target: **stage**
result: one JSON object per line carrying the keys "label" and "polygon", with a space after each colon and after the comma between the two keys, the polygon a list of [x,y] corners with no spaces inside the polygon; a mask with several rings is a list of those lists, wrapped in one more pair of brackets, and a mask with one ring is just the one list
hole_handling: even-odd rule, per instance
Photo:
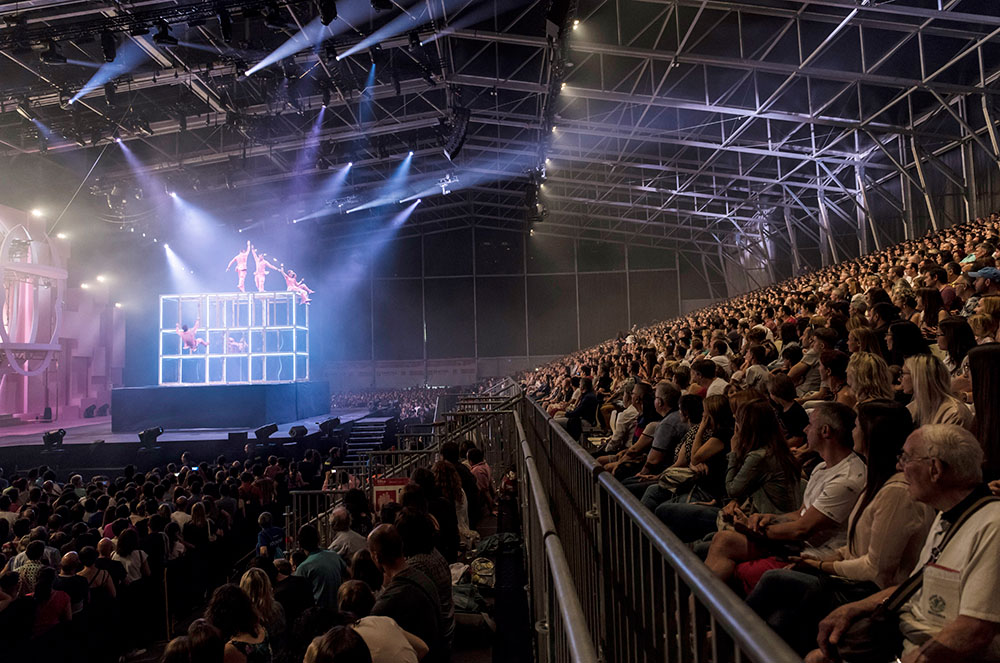
{"label": "stage", "polygon": [[157,426],[167,429],[236,428],[253,429],[272,422],[289,422],[327,415],[329,411],[329,383],[325,381],[251,384],[156,386],[121,388],[113,389],[111,399],[112,433],[124,433],[138,431]]}
{"label": "stage", "polygon": [[[110,416],[101,418],[65,420],[47,423],[36,423],[0,429],[0,465],[8,475],[18,470],[45,464],[57,469],[70,468],[88,473],[119,472],[126,464],[137,464],[144,468],[178,461],[182,451],[190,451],[196,459],[209,460],[221,454],[232,460],[242,460],[245,456],[243,449],[246,443],[255,441],[253,429],[244,427],[168,429],[160,436],[154,450],[139,450],[138,429],[127,432],[113,432]],[[290,452],[300,456],[302,444],[307,448],[321,448],[319,424],[326,419],[339,416],[345,433],[357,421],[370,415],[367,409],[342,409],[318,416],[278,423],[279,431],[270,437],[268,451],[258,447],[258,453],[279,453],[287,445],[294,447]],[[44,450],[41,437],[44,432],[59,428],[66,429],[62,451]],[[308,429],[305,438],[291,440],[288,430],[298,424]]]}

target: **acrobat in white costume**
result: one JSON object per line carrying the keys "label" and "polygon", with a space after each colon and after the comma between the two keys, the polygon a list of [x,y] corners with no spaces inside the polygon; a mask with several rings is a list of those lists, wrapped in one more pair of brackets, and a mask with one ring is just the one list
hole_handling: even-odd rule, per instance
{"label": "acrobat in white costume", "polygon": [[299,295],[301,304],[305,304],[310,302],[309,294],[315,293],[302,281],[298,280],[297,276],[293,270],[286,271],[281,267],[280,271],[286,281],[286,290],[295,293]]}
{"label": "acrobat in white costume", "polygon": [[261,292],[265,291],[265,283],[266,277],[270,270],[279,270],[279,268],[266,259],[266,253],[258,253],[255,247],[250,246],[253,254],[255,264],[254,275],[254,279],[257,290]]}
{"label": "acrobat in white costume", "polygon": [[245,292],[245,280],[247,273],[247,268],[248,258],[251,251],[251,243],[248,239],[245,249],[241,251],[232,259],[227,267],[227,273],[234,263],[236,264],[236,270],[238,277],[238,288],[241,292]]}

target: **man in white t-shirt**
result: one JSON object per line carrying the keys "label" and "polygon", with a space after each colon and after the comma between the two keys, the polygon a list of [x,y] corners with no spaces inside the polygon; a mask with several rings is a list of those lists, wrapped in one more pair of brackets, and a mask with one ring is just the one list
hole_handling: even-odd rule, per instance
{"label": "man in white t-shirt", "polygon": [[713,539],[705,564],[720,578],[727,581],[736,573],[749,591],[768,569],[787,567],[788,561],[774,556],[770,543],[797,542],[804,544],[803,554],[818,557],[826,555],[845,544],[847,519],[864,488],[866,472],[863,461],[853,451],[853,433],[855,414],[851,408],[837,402],[822,402],[810,414],[810,422],[806,429],[808,449],[818,452],[823,461],[813,470],[806,488],[801,509],[787,514],[753,514],[744,524],[756,534],[748,536],[734,531],[719,532]]}
{"label": "man in white t-shirt", "polygon": [[691,380],[706,389],[705,397],[716,395],[725,395],[725,389],[728,385],[727,381],[716,376],[717,364],[709,359],[701,359],[693,363],[691,369]]}
{"label": "man in white t-shirt", "polygon": [[[899,626],[903,639],[901,663],[953,663],[957,661],[1000,662],[1000,546],[1000,502],[989,503],[979,508],[955,533],[946,546],[940,547],[947,530],[970,505],[990,493],[982,483],[983,452],[980,444],[972,434],[957,425],[937,424],[922,427],[909,436],[900,455],[899,466],[908,480],[910,493],[914,499],[933,506],[939,512],[932,525],[914,573],[923,572],[921,585],[902,607],[899,614]],[[853,622],[874,612],[897,588],[890,587],[865,599],[839,607],[820,623],[818,642],[821,648],[810,653],[806,662],[821,663],[837,657],[836,646],[845,629]]]}

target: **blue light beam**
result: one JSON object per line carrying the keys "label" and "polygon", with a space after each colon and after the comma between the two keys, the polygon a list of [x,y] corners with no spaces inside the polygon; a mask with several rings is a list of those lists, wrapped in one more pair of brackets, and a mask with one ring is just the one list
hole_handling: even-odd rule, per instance
{"label": "blue light beam", "polygon": [[148,58],[148,54],[144,51],[134,41],[128,40],[118,49],[114,62],[103,64],[80,90],[67,103],[72,104],[92,91],[102,88],[104,84],[122,75],[134,70]]}

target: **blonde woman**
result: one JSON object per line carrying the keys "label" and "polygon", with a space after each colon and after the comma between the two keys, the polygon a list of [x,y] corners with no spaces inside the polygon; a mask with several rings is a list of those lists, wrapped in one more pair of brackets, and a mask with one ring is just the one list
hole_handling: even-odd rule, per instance
{"label": "blonde woman", "polygon": [[996,342],[998,327],[996,321],[990,316],[982,314],[974,314],[968,318],[968,322],[974,333],[978,345]]}
{"label": "blonde woman", "polygon": [[265,627],[273,645],[282,641],[286,630],[286,619],[282,605],[274,599],[272,585],[265,571],[258,568],[251,568],[242,575],[239,587],[250,599],[259,617],[261,624]]}
{"label": "blonde woman", "polygon": [[847,341],[847,348],[849,353],[867,352],[881,356],[881,348],[879,343],[878,336],[870,327],[859,327],[849,331]]}
{"label": "blonde woman", "polygon": [[989,316],[992,320],[994,325],[1000,327],[1000,296],[984,296],[980,299],[974,313]]}
{"label": "blonde woman", "polygon": [[902,371],[901,384],[904,392],[913,396],[912,400],[907,406],[917,427],[931,424],[955,424],[971,430],[973,415],[967,406],[953,395],[951,377],[943,362],[930,354],[917,354],[905,360]]}
{"label": "blonde woman", "polygon": [[880,355],[870,352],[859,351],[852,355],[847,368],[847,383],[857,400],[858,404],[877,399],[893,400],[894,396],[892,385],[892,377],[887,363]]}

